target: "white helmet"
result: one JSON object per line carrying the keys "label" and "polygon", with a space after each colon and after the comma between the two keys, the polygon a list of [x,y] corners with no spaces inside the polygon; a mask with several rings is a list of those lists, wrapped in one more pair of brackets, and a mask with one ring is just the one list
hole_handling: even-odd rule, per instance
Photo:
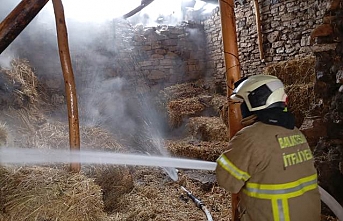
{"label": "white helmet", "polygon": [[249,77],[238,84],[238,86],[234,89],[233,93],[230,97],[232,100],[240,102],[245,102],[250,112],[271,108],[274,107],[278,107],[285,108],[287,96],[284,90],[284,86],[282,82],[277,77],[269,75],[255,75]]}

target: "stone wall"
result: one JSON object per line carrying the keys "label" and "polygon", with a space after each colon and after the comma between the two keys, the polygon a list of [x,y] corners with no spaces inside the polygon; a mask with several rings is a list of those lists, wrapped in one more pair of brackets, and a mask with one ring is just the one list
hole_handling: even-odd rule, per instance
{"label": "stone wall", "polygon": [[[97,29],[96,36],[92,42],[77,43],[78,47],[71,48],[71,54],[77,86],[79,86],[78,94],[85,87],[94,87],[94,81],[104,84],[106,80],[115,78],[124,80],[126,86],[121,89],[132,95],[134,91],[141,93],[150,92],[157,92],[167,87],[175,84],[189,82],[202,79],[205,74],[206,67],[205,58],[205,39],[203,26],[199,23],[186,23],[176,26],[171,26],[163,25],[156,27],[145,27],[141,25],[134,26],[127,21],[123,20],[116,20],[110,23],[107,23]],[[46,62],[41,64],[42,56],[46,55],[45,51],[50,48],[43,48],[37,53],[29,56],[25,53],[23,57],[30,57],[30,61],[32,62],[39,72],[46,73],[49,71],[49,79],[45,80],[48,84],[48,88],[61,89],[60,93],[64,94],[62,74],[50,74],[50,72],[61,72],[58,57],[54,57],[54,62]],[[70,44],[74,46],[74,41]],[[55,65],[53,69],[51,64]]]}
{"label": "stone wall", "polygon": [[[261,73],[267,65],[275,62],[288,60],[303,56],[311,55],[313,50],[310,43],[312,30],[322,23],[324,12],[325,14],[327,1],[317,0],[281,0],[277,1],[263,0],[259,2],[260,9],[263,40],[263,52],[265,56],[264,60],[260,60],[255,17],[255,11],[252,0],[242,5],[237,3],[235,10],[237,28],[238,46],[242,74],[243,76]],[[225,81],[225,71],[223,59],[222,40],[220,27],[220,13],[218,7],[209,18],[208,17],[203,21],[207,40],[207,59],[208,65],[207,74],[212,75],[217,86],[221,81]]]}
{"label": "stone wall", "polygon": [[214,91],[222,94],[226,93],[226,80],[225,75],[226,71],[224,57],[224,53],[222,41],[221,20],[219,8],[216,8],[211,16],[203,21],[204,28],[206,37],[206,68],[207,66],[206,72],[206,76],[211,80]]}
{"label": "stone wall", "polygon": [[132,28],[132,35],[128,40],[125,47],[120,51],[116,59],[119,64],[115,74],[122,76],[131,82],[132,89],[142,91],[140,92],[153,91],[157,92],[167,87],[179,83],[194,81],[203,78],[206,67],[205,63],[204,32],[202,26],[198,24],[192,24],[184,23],[183,25],[177,26],[167,26],[149,27],[137,26]]}
{"label": "stone wall", "polygon": [[313,130],[325,131],[315,146],[314,151],[314,155],[317,159],[316,166],[320,174],[319,181],[320,185],[336,198],[337,201],[343,205],[343,193],[342,189],[343,177],[343,95],[342,87],[343,79],[343,0],[334,0],[328,5],[328,9],[324,16],[323,23],[315,29],[312,33],[314,37],[316,49],[314,53],[316,57],[316,74],[315,93],[316,103],[311,112],[311,116],[317,126]]}

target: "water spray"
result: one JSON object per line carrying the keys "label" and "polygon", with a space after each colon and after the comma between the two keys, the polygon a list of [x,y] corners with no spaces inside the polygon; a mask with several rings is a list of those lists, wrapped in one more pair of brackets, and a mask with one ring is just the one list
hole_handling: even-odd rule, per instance
{"label": "water spray", "polygon": [[193,169],[204,170],[214,170],[216,166],[216,163],[207,161],[168,157],[158,156],[152,156],[133,154],[118,153],[99,151],[89,151],[51,150],[27,148],[0,148],[0,164],[17,164],[21,165],[38,164],[74,163],[89,164],[127,165],[146,166],[173,168]]}
{"label": "water spray", "polygon": [[[115,153],[111,152],[89,151],[51,150],[27,148],[0,148],[0,164],[6,164],[29,165],[41,164],[70,163],[93,164],[124,165],[151,166],[158,167],[177,168],[214,171],[216,167],[216,162],[180,158],[153,156],[131,154]],[[319,191],[321,196],[321,200],[331,209],[340,221],[343,221],[343,208],[332,196],[319,186]],[[201,201],[195,200],[189,195],[198,207],[203,207]],[[185,191],[185,188],[180,187]]]}

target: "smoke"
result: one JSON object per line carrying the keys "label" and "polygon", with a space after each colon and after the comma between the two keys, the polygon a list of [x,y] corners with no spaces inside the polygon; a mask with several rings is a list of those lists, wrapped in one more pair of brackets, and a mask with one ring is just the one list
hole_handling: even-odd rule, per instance
{"label": "smoke", "polygon": [[[132,79],[127,79],[125,72],[120,74],[120,70],[126,70],[133,71],[137,62],[133,58],[130,65],[120,61],[121,55],[132,51],[130,24],[117,18],[127,13],[140,5],[141,0],[63,0],[68,32],[69,43],[78,97],[80,125],[84,125],[102,127],[107,129],[120,138],[119,142],[128,147],[132,151],[156,155],[154,154],[168,155],[163,141],[165,125],[163,124],[164,116],[156,110],[151,97],[141,94],[137,94],[132,89]],[[64,82],[59,59],[57,37],[52,3],[50,0],[37,16],[0,56],[0,66],[7,68],[13,58],[27,58],[35,70],[37,76],[42,82],[46,82],[48,87],[55,93],[64,94]],[[156,0],[139,13],[127,20],[133,24],[142,23],[146,26],[165,25],[175,25],[181,22],[185,16],[185,11],[182,7],[182,0]],[[4,19],[21,0],[1,0],[0,19]],[[174,169],[164,168],[174,180],[178,177]],[[197,30],[190,30],[190,34],[196,39]],[[64,112],[58,115],[66,117],[66,109],[63,105]],[[142,74],[137,72],[137,76]]]}
{"label": "smoke", "polygon": [[161,24],[172,25],[170,26],[176,25],[181,22],[183,21],[183,17],[184,15],[182,11],[181,4],[182,6],[182,0],[164,1],[166,0],[154,0],[152,3],[137,14],[133,16],[130,20],[133,23],[141,23],[145,26],[156,26]]}
{"label": "smoke", "polygon": [[[68,31],[69,43],[78,96],[80,124],[104,127],[119,135],[128,146],[139,152],[151,153],[156,152],[162,153],[164,145],[160,139],[163,135],[163,125],[159,125],[161,117],[155,110],[148,97],[134,94],[134,91],[128,91],[129,83],[125,76],[115,76],[116,69],[125,68],[120,62],[120,53],[131,50],[128,38],[130,38],[129,24],[122,20],[109,20],[109,14],[93,22],[97,10],[92,10],[86,1],[73,1],[66,1],[64,6]],[[35,70],[37,77],[48,84],[47,86],[56,93],[64,94],[64,82],[59,59],[56,29],[52,4],[50,0],[36,17],[4,52],[0,56],[0,65],[6,68],[13,58],[27,58]],[[2,0],[0,18],[5,18],[21,0]],[[88,9],[84,18],[77,12]],[[88,1],[94,5],[105,1]],[[65,107],[63,113],[53,115],[66,116]],[[71,10],[77,3],[80,7],[75,8],[75,12]],[[121,1],[114,1],[118,6]],[[121,13],[126,12],[121,8]],[[133,60],[131,66],[135,65]],[[134,4],[133,8],[139,5]]]}
{"label": "smoke", "polygon": [[1,68],[1,67],[6,69],[10,69],[11,65],[10,64],[13,59],[15,56],[13,52],[9,50],[8,50],[4,52],[3,52],[1,56],[2,56],[0,60],[0,70]]}
{"label": "smoke", "polygon": [[129,19],[133,24],[141,23],[145,26],[150,26],[167,25],[174,26],[179,24],[186,20],[198,19],[205,15],[210,14],[219,4],[215,4],[207,3],[201,0],[174,0],[170,1],[162,0],[154,0],[150,5]]}

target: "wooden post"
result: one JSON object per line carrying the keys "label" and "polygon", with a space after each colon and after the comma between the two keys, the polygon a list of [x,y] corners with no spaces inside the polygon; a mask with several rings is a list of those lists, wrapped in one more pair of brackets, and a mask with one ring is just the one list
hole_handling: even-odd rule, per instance
{"label": "wooden post", "polygon": [[[241,121],[241,115],[240,108],[239,104],[230,101],[230,95],[232,94],[234,87],[234,83],[240,79],[240,65],[239,60],[237,40],[236,27],[236,23],[234,11],[234,0],[219,0],[219,4],[221,17],[222,33],[225,60],[226,70],[227,91],[227,95],[229,103],[228,123],[229,127],[229,137],[231,138],[242,128]],[[238,200],[238,194],[231,194],[231,198],[232,204],[231,208],[232,214],[232,219],[236,221],[238,216],[237,208]]]}
{"label": "wooden post", "polygon": [[16,7],[0,24],[0,55],[15,39],[25,28],[39,12],[45,5],[49,0],[22,0]]}
{"label": "wooden post", "polygon": [[263,44],[263,38],[261,28],[260,13],[258,0],[254,0],[255,15],[257,31],[258,41],[259,50],[260,54],[260,59],[262,60],[264,59]]}
{"label": "wooden post", "polygon": [[233,91],[234,87],[234,83],[240,79],[240,65],[239,60],[237,40],[236,27],[236,22],[234,12],[234,0],[220,0],[220,7],[222,30],[222,34],[225,60],[226,70],[227,92],[227,96],[229,100],[229,119],[230,131],[229,136],[232,137],[242,128],[241,123],[241,119],[240,108],[239,104],[231,102],[229,98]]}
{"label": "wooden post", "polygon": [[[69,134],[70,150],[80,150],[80,140],[79,127],[78,108],[76,92],[74,77],[70,55],[67,30],[65,20],[63,5],[61,0],[52,0],[53,3],[55,16],[57,33],[59,52],[62,69],[65,83],[65,87],[67,102],[68,111],[69,129]],[[79,172],[81,168],[80,163],[71,163],[70,166],[71,171],[75,172]]]}

